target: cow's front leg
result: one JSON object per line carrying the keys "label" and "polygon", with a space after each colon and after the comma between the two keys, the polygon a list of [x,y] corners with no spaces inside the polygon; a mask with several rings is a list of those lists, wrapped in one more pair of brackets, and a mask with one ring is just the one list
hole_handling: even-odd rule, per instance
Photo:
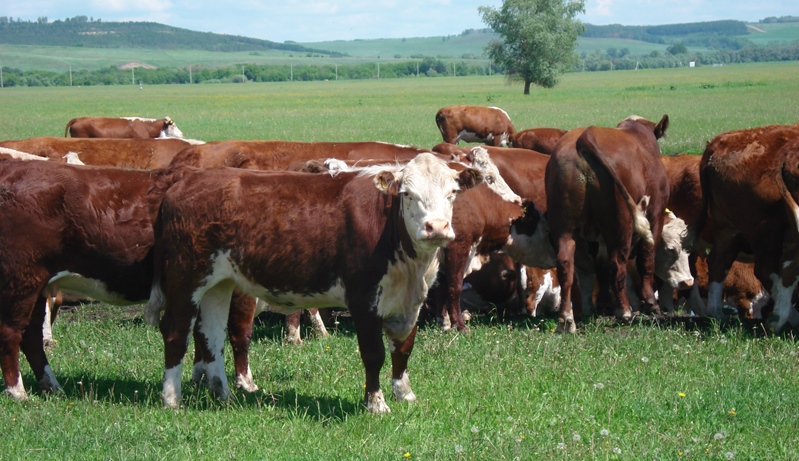
{"label": "cow's front leg", "polygon": [[391,354],[392,368],[392,393],[397,400],[411,402],[416,401],[416,396],[411,387],[408,371],[408,362],[414,346],[417,327],[415,326],[404,340],[390,339],[389,348]]}
{"label": "cow's front leg", "polygon": [[350,309],[356,332],[361,357],[365,370],[365,392],[364,403],[368,411],[372,413],[386,413],[390,412],[381,389],[379,379],[380,371],[385,360],[385,350],[382,337],[382,319],[376,314],[375,310],[367,306],[354,306],[350,302]]}

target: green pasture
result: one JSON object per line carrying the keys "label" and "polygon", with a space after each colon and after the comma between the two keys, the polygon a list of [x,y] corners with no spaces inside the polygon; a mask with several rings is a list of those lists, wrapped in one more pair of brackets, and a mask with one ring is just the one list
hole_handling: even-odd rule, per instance
{"label": "green pasture", "polygon": [[662,145],[664,153],[701,152],[706,142],[719,132],[767,124],[799,122],[798,62],[726,66],[566,74],[558,87],[547,90],[535,88],[529,96],[523,96],[521,84],[507,85],[503,77],[420,78],[347,81],[145,86],[113,86],[41,88],[5,88],[0,91],[0,139],[17,139],[38,136],[62,136],[68,119],[81,116],[117,116],[172,117],[187,136],[204,140],[235,139],[277,139],[307,141],[341,141],[376,140],[430,147],[442,140],[433,120],[438,108],[453,104],[495,105],[507,110],[518,130],[545,126],[567,128],[594,125],[612,126],[632,113],[655,120],[668,113],[671,123]]}
{"label": "green pasture", "polygon": [[[547,460],[551,459],[656,460],[799,460],[799,349],[794,332],[767,336],[758,325],[642,321],[623,327],[605,319],[591,321],[575,335],[554,334],[554,320],[498,321],[491,313],[476,316],[468,335],[422,326],[410,364],[411,382],[420,401],[409,405],[388,400],[393,412],[382,416],[368,415],[361,406],[364,376],[351,321],[341,317],[328,339],[308,338],[300,348],[283,344],[281,319],[268,318],[257,324],[250,357],[253,374],[261,390],[251,395],[236,391],[234,400],[220,403],[189,383],[191,354],[184,361],[183,408],[176,411],[160,408],[163,344],[158,330],[143,323],[141,309],[88,304],[60,315],[53,332],[59,341],[49,353],[50,362],[65,391],[64,395],[42,395],[22,355],[23,379],[31,400],[20,403],[0,395],[0,420],[7,427],[0,441],[0,459],[61,459],[448,460]],[[62,134],[69,118],[87,115],[173,117],[187,136],[201,139],[380,140],[430,147],[441,140],[433,120],[436,109],[449,104],[497,105],[507,110],[518,127],[612,125],[632,113],[656,120],[668,113],[672,122],[662,146],[665,153],[700,152],[708,139],[721,131],[773,123],[799,122],[799,62],[719,67],[569,74],[555,90],[536,89],[525,98],[520,85],[507,86],[501,77],[196,85],[0,89],[0,140]],[[389,364],[382,371],[383,392],[390,393]],[[228,378],[234,373],[228,356]]]}

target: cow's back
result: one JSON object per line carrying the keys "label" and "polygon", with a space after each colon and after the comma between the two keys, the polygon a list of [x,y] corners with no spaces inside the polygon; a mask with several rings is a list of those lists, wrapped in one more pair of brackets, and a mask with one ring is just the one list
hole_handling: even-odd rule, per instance
{"label": "cow's back", "polygon": [[317,159],[334,158],[345,160],[376,159],[391,161],[408,161],[425,150],[410,146],[405,146],[379,142],[303,142],[281,141],[217,141],[191,147],[173,158],[173,164],[182,164],[207,168],[227,167],[266,170],[285,170],[294,163]]}

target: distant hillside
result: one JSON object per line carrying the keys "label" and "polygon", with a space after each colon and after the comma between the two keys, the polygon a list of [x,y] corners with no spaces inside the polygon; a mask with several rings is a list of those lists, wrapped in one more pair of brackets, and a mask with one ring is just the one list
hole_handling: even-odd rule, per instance
{"label": "distant hillside", "polygon": [[37,22],[25,21],[14,21],[13,18],[0,17],[0,44],[58,46],[97,48],[142,48],[153,49],[198,50],[222,52],[282,50],[306,53],[335,54],[325,50],[315,49],[292,43],[279,43],[263,40],[231,35],[197,32],[150,22],[103,22],[99,19],[91,20],[85,16],[78,16],[61,21],[47,22],[46,18],[40,18]]}

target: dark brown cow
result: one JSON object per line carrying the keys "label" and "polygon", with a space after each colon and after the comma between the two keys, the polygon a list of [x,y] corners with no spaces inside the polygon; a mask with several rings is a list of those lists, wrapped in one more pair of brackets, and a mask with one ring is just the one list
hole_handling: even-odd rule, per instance
{"label": "dark brown cow", "polygon": [[373,159],[391,161],[407,161],[428,150],[415,147],[374,141],[352,142],[305,142],[283,141],[216,141],[194,146],[175,156],[173,163],[207,168],[228,167],[261,170],[285,170],[295,163],[318,159],[333,158],[347,160]]}
{"label": "dark brown cow", "polygon": [[556,128],[543,128],[533,128],[520,131],[515,133],[510,143],[511,147],[529,149],[549,155],[551,155],[559,139],[568,131]]}
{"label": "dark brown cow", "polygon": [[441,133],[444,142],[458,145],[459,141],[484,143],[490,145],[507,147],[515,133],[515,129],[507,113],[498,107],[457,105],[440,108],[435,117],[435,122]]}
{"label": "dark brown cow", "polygon": [[106,117],[83,117],[70,120],[65,128],[65,137],[70,135],[74,138],[137,138],[141,139],[152,138],[183,138],[184,136],[170,117],[166,117],[162,119],[152,119],[133,117],[112,118]]}
{"label": "dark brown cow", "polygon": [[144,169],[149,170],[168,166],[177,153],[193,145],[191,141],[173,138],[165,139],[92,139],[78,138],[36,137],[22,140],[10,140],[0,142],[0,146],[48,158],[53,161],[66,162],[66,156],[71,152],[77,153],[79,159],[83,164],[98,166],[113,166],[121,168]]}
{"label": "dark brown cow", "polygon": [[382,169],[373,176],[342,173],[337,176],[249,171],[229,168],[213,170],[177,166],[155,177],[155,195],[165,190],[156,225],[155,265],[156,277],[145,317],[149,323],[158,323],[159,310],[166,305],[160,324],[165,344],[164,405],[177,408],[181,397],[181,370],[191,324],[197,319],[198,338],[208,356],[206,372],[211,390],[222,399],[230,395],[221,355],[230,297],[235,287],[270,304],[292,310],[308,307],[346,306],[351,311],[366,373],[365,403],[370,412],[390,412],[380,389],[379,373],[385,358],[381,329],[390,338],[393,394],[400,401],[415,400],[406,367],[414,342],[418,312],[436,273],[438,248],[455,238],[451,223],[452,208],[457,192],[477,185],[483,178],[472,168],[458,173],[431,154],[422,154],[395,170]]}
{"label": "dark brown cow", "polygon": [[799,316],[790,301],[797,284],[799,265],[796,254],[797,236],[799,229],[799,207],[796,202],[799,189],[799,125],[771,125],[763,127],[727,132],[719,135],[709,142],[703,154],[700,166],[700,176],[703,195],[701,219],[697,225],[697,231],[702,232],[705,218],[714,226],[712,248],[707,260],[709,281],[707,311],[703,314],[719,318],[723,318],[722,303],[723,284],[727,272],[740,253],[752,254],[754,258],[754,273],[774,301],[774,312],[767,321],[768,328],[779,332],[788,325],[795,326],[799,323]]}
{"label": "dark brown cow", "polygon": [[668,115],[657,124],[635,116],[622,121],[616,128],[591,127],[569,131],[560,141],[548,164],[546,174],[546,193],[551,242],[557,249],[557,265],[559,282],[562,289],[557,330],[571,332],[577,330],[571,304],[575,265],[575,256],[584,257],[588,252],[588,242],[602,239],[607,250],[609,278],[617,306],[616,317],[628,321],[633,314],[626,294],[627,258],[635,248],[639,273],[642,279],[642,300],[645,310],[657,310],[653,287],[655,251],[663,227],[664,213],[669,195],[669,184],[660,158],[660,151],[657,141],[665,132],[668,125]]}
{"label": "dark brown cow", "polygon": [[45,312],[45,301],[42,294],[48,284],[63,291],[90,294],[92,298],[116,304],[140,303],[148,298],[152,280],[152,264],[148,256],[153,238],[151,222],[155,212],[147,206],[146,194],[150,185],[149,172],[118,169],[74,166],[51,162],[32,162],[0,161],[0,197],[0,285],[0,355],[6,394],[18,399],[26,399],[26,393],[19,372],[18,354],[21,347],[42,390],[51,392],[61,389],[45,357],[42,341],[42,328]]}

